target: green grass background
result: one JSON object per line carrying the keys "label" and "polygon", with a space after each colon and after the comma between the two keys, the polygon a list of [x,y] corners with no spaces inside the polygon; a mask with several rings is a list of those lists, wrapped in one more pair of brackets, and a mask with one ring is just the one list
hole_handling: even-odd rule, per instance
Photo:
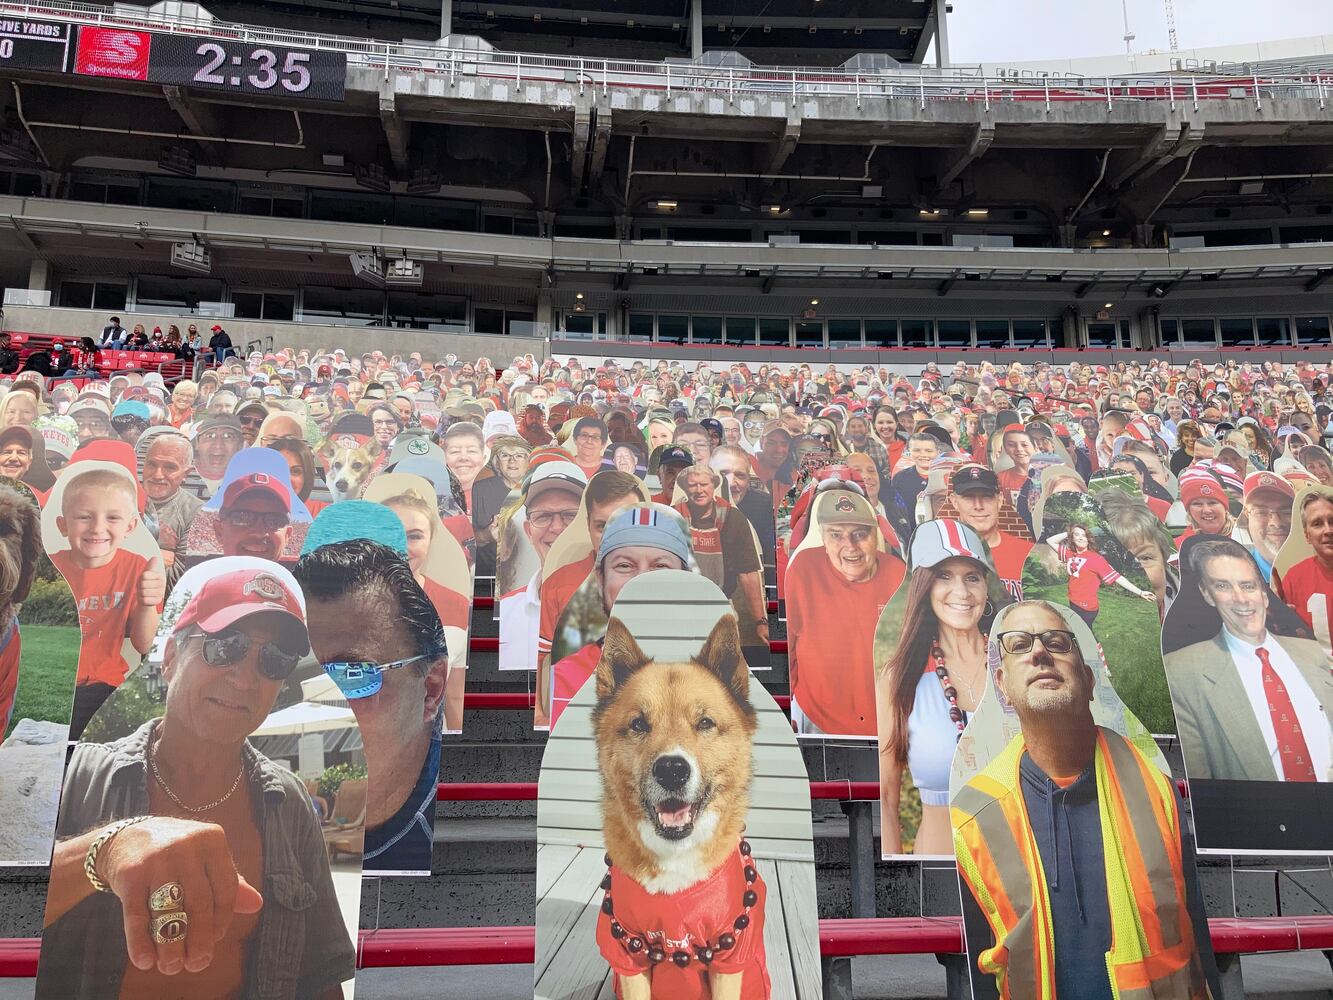
{"label": "green grass background", "polygon": [[80,632],[77,627],[32,625],[20,625],[22,647],[18,688],[9,729],[22,718],[69,724],[80,645]]}

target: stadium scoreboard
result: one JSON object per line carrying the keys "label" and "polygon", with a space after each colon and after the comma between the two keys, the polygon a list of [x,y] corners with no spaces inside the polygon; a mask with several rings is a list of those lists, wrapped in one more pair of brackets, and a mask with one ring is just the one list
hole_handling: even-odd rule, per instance
{"label": "stadium scoreboard", "polygon": [[251,95],[269,95],[298,100],[341,101],[345,95],[347,58],[343,52],[294,48],[265,42],[173,34],[111,25],[85,25],[16,18],[0,18],[0,69],[15,69],[140,82]]}

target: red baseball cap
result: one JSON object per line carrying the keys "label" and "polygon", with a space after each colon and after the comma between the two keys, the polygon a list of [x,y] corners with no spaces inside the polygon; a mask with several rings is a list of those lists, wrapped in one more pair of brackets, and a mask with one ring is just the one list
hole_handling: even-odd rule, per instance
{"label": "red baseball cap", "polygon": [[281,614],[308,640],[303,608],[293,589],[278,573],[267,567],[257,566],[232,571],[209,578],[191,598],[177,619],[174,629],[177,633],[192,625],[209,634],[215,634],[257,613],[270,612]]}
{"label": "red baseball cap", "polygon": [[245,495],[253,491],[267,491],[278,497],[287,511],[291,510],[291,492],[284,483],[265,473],[255,472],[234,480],[227,488],[223,495],[222,506],[226,507],[238,501]]}

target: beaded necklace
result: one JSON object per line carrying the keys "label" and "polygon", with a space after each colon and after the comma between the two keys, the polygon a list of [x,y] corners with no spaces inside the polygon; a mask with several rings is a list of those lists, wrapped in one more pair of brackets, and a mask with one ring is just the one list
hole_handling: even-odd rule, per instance
{"label": "beaded necklace", "polygon": [[600,910],[611,918],[610,933],[630,955],[635,955],[647,948],[647,957],[654,966],[669,958],[676,967],[687,968],[694,960],[707,967],[717,953],[735,948],[737,935],[751,924],[750,910],[758,901],[758,895],[753,886],[757,878],[757,871],[751,858],[751,844],[743,839],[738,848],[744,860],[744,874],[747,887],[742,897],[743,911],[732,923],[732,931],[721,934],[714,945],[705,944],[693,946],[694,956],[683,950],[675,950],[669,956],[660,946],[647,944],[644,934],[631,931],[623,927],[614,917],[614,906],[610,891],[612,883],[612,859],[608,853],[604,859],[608,870],[601,883],[604,895]]}
{"label": "beaded necklace", "polygon": [[[958,705],[957,691],[950,678],[943,653],[937,639],[932,643],[931,653],[932,661],[935,673],[941,684],[944,696],[950,706],[949,717],[960,735],[965,729],[968,721],[967,715]],[[988,636],[983,635],[983,644],[988,643]]]}

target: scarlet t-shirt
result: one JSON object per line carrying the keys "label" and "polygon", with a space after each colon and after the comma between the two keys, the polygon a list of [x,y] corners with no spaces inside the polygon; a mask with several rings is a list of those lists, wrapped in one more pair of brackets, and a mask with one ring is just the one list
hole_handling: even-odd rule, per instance
{"label": "scarlet t-shirt", "polygon": [[1272,576],[1272,588],[1282,601],[1293,609],[1312,630],[1320,643],[1327,649],[1330,645],[1330,622],[1333,618],[1333,575],[1326,571],[1313,556],[1289,568],[1285,574],[1279,574],[1275,569]]}
{"label": "scarlet t-shirt", "polygon": [[[542,582],[539,593],[540,610],[538,648],[538,659],[550,653],[558,620],[573,595],[593,570],[594,556],[591,552],[582,559],[559,568]],[[534,669],[539,665],[533,664]]]}
{"label": "scarlet t-shirt", "polygon": [[997,474],[998,485],[1005,493],[1012,504],[1016,504],[1018,495],[1028,481],[1028,476],[1014,466]]}
{"label": "scarlet t-shirt", "polygon": [[127,633],[129,619],[139,609],[138,586],[140,578],[148,567],[148,562],[143,556],[120,548],[107,564],[95,569],[83,569],[73,565],[70,549],[55,553],[50,560],[69,584],[78,608],[81,633],[81,647],[75,684],[103,683],[118,688],[130,668],[122,654],[122,646]]}
{"label": "scarlet t-shirt", "polygon": [[1068,595],[1070,603],[1088,612],[1099,610],[1099,589],[1104,584],[1114,584],[1122,576],[1098,553],[1091,550],[1076,553],[1062,543],[1059,548],[1059,556],[1064,562],[1069,577]]}
{"label": "scarlet t-shirt", "polygon": [[555,664],[551,672],[553,689],[549,725],[553,729],[560,715],[573,697],[593,674],[600,659],[601,647],[600,643],[589,643],[576,652],[566,657]]}
{"label": "scarlet t-shirt", "polygon": [[791,559],[786,576],[786,605],[788,617],[789,671],[792,695],[803,713],[827,735],[875,737],[876,733],[873,650],[874,636],[880,613],[896,591],[906,573],[903,561],[879,551],[877,572],[869,581],[851,583],[833,568],[821,546],[798,551]]}
{"label": "scarlet t-shirt", "polygon": [[1010,595],[1017,600],[1022,600],[1023,595],[1022,588],[1023,569],[1028,555],[1033,547],[1033,542],[1000,531],[998,542],[989,549],[999,578]]}
{"label": "scarlet t-shirt", "polygon": [[[618,868],[611,868],[611,895],[615,920],[627,933],[619,941],[611,935],[612,916],[602,912],[598,919],[596,938],[600,951],[617,977],[640,974],[651,969],[652,1000],[711,1000],[708,973],[743,974],[740,1000],[767,1000],[772,995],[764,944],[766,886],[758,874],[751,887],[759,898],[749,912],[750,923],[743,931],[734,931],[733,922],[744,912],[743,897],[747,887],[744,874],[746,861],[738,851],[705,880],[673,895],[652,894]],[[717,951],[707,967],[696,959],[695,947],[716,947],[721,935],[729,933],[736,937],[733,949]],[[647,954],[654,945],[665,951],[666,959],[653,966]],[[679,949],[691,957],[689,965],[681,969],[670,958]],[[634,954],[626,948],[629,937],[638,937],[646,945]],[[615,989],[621,995],[619,977]]]}
{"label": "scarlet t-shirt", "polygon": [[455,627],[467,630],[470,624],[470,611],[468,599],[463,595],[437,582],[429,577],[425,577],[424,591],[434,607],[442,625]]}

